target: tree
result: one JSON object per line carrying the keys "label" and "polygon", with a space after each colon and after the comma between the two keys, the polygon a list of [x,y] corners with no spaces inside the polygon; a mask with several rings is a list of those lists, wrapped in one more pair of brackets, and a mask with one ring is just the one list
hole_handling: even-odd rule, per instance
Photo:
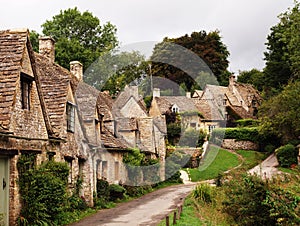
{"label": "tree", "polygon": [[271,98],[263,103],[259,111],[259,116],[261,123],[262,132],[276,134],[281,139],[284,144],[291,140],[299,139],[300,133],[300,119],[299,115],[300,109],[300,81],[295,81],[297,82],[290,83],[285,87],[281,93],[276,96]]}
{"label": "tree", "polygon": [[249,71],[244,71],[240,72],[238,78],[238,82],[252,84],[257,90],[261,91],[263,90],[264,82],[264,74],[263,72],[256,69],[253,69]]}
{"label": "tree", "polygon": [[282,89],[288,82],[291,79],[299,77],[299,73],[300,51],[298,47],[300,40],[300,32],[299,28],[300,24],[299,3],[295,2],[294,8],[288,10],[284,13],[279,16],[280,22],[276,25],[271,28],[271,32],[268,36],[266,45],[268,50],[265,54],[266,66],[264,70],[264,90],[267,94],[267,96],[272,96],[277,91]]}
{"label": "tree", "polygon": [[222,43],[219,31],[215,31],[207,33],[205,31],[193,32],[190,36],[186,35],[178,38],[164,38],[163,42],[157,44],[150,59],[153,63],[152,72],[153,75],[167,78],[179,84],[184,83],[189,91],[195,83],[195,79],[201,73],[210,73],[217,77],[218,82],[222,85],[227,85],[228,81],[229,73],[227,69],[229,63],[228,60],[229,53],[226,46]]}
{"label": "tree", "polygon": [[147,71],[148,65],[143,55],[141,55],[138,51],[128,52],[121,52],[114,50],[101,55],[97,60],[95,60],[85,72],[84,81],[93,86],[99,90],[109,90],[111,94],[115,94],[123,89],[127,85],[131,83],[136,83],[133,85],[138,85],[138,80],[142,75],[146,75]]}
{"label": "tree", "polygon": [[69,68],[69,62],[73,60],[79,60],[87,69],[92,62],[93,62],[103,53],[115,48],[118,44],[116,33],[116,27],[109,22],[103,25],[100,25],[100,20],[92,15],[93,14],[87,11],[81,13],[76,7],[73,9],[68,9],[60,12],[60,14],[54,16],[51,20],[47,20],[42,26],[43,30],[43,34],[54,38],[56,42],[56,62],[65,68]]}

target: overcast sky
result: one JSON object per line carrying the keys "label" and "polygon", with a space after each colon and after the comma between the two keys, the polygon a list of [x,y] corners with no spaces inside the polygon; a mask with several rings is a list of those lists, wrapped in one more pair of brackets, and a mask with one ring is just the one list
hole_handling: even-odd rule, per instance
{"label": "overcast sky", "polygon": [[182,36],[186,34],[190,34],[194,31],[199,31],[204,30],[208,32],[218,29],[222,37],[222,41],[227,47],[230,53],[230,65],[229,70],[236,73],[240,70],[249,70],[253,68],[261,69],[264,67],[263,54],[265,47],[266,38],[269,33],[272,26],[278,23],[278,15],[293,6],[293,0],[176,0],[77,0],[0,0],[1,5],[0,14],[0,29],[20,28],[24,27],[41,32],[41,24],[50,19],[55,15],[59,14],[60,10],[76,7],[82,12],[87,10],[97,17],[104,23],[109,21],[117,27],[118,31],[117,36],[122,45],[127,45],[132,43],[148,41],[161,41],[165,37],[173,38]]}

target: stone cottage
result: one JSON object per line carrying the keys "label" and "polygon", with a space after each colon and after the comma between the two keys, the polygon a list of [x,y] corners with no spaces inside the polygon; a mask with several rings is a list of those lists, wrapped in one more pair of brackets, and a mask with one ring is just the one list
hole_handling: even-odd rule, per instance
{"label": "stone cottage", "polygon": [[240,119],[244,119],[248,118],[257,119],[257,110],[261,103],[262,99],[259,93],[252,85],[239,83],[236,81],[235,76],[231,75],[229,79],[229,83],[228,87],[212,85],[206,85],[203,91],[196,91],[193,96],[193,100],[199,111],[203,114],[204,118],[202,121],[208,124],[209,131],[216,127],[221,126],[230,126],[235,120]]}
{"label": "stone cottage", "polygon": [[191,93],[187,92],[186,96],[160,96],[160,89],[155,88],[153,92],[153,98],[149,112],[150,116],[158,116],[167,115],[171,113],[180,115],[181,121],[181,126],[182,130],[187,130],[185,129],[192,128],[198,131],[201,127],[201,116],[191,97]]}
{"label": "stone cottage", "polygon": [[1,169],[0,172],[0,203],[0,211],[2,218],[1,225],[14,225],[21,209],[20,198],[17,181],[19,176],[17,166],[18,159],[22,155],[35,154],[35,160],[33,164],[39,164],[43,161],[51,158],[53,152],[48,149],[53,145],[61,145],[63,141],[60,137],[56,136],[51,124],[50,118],[46,111],[47,106],[46,101],[42,95],[42,85],[37,68],[36,59],[29,40],[29,32],[25,29],[23,30],[12,30],[0,31],[0,165]]}
{"label": "stone cottage", "polygon": [[127,86],[118,96],[115,100],[112,100],[110,96],[105,92],[101,93],[101,97],[103,100],[99,105],[99,110],[103,116],[103,123],[107,130],[117,138],[125,141],[132,148],[138,148],[150,158],[159,159],[161,170],[160,175],[161,179],[164,179],[164,166],[166,149],[165,145],[166,127],[165,120],[163,116],[153,117],[149,117],[143,99],[138,95],[138,86]]}

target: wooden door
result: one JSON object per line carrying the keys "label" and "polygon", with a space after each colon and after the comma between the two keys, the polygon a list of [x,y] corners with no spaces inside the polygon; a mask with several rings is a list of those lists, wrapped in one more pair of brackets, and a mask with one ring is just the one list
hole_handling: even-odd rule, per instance
{"label": "wooden door", "polygon": [[9,206],[9,160],[8,158],[0,157],[0,225],[8,226]]}

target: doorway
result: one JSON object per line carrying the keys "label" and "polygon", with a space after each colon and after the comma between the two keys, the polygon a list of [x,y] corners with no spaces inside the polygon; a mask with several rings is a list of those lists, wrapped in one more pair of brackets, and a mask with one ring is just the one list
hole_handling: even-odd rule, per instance
{"label": "doorway", "polygon": [[8,226],[9,212],[9,158],[3,157],[0,156],[0,225]]}

